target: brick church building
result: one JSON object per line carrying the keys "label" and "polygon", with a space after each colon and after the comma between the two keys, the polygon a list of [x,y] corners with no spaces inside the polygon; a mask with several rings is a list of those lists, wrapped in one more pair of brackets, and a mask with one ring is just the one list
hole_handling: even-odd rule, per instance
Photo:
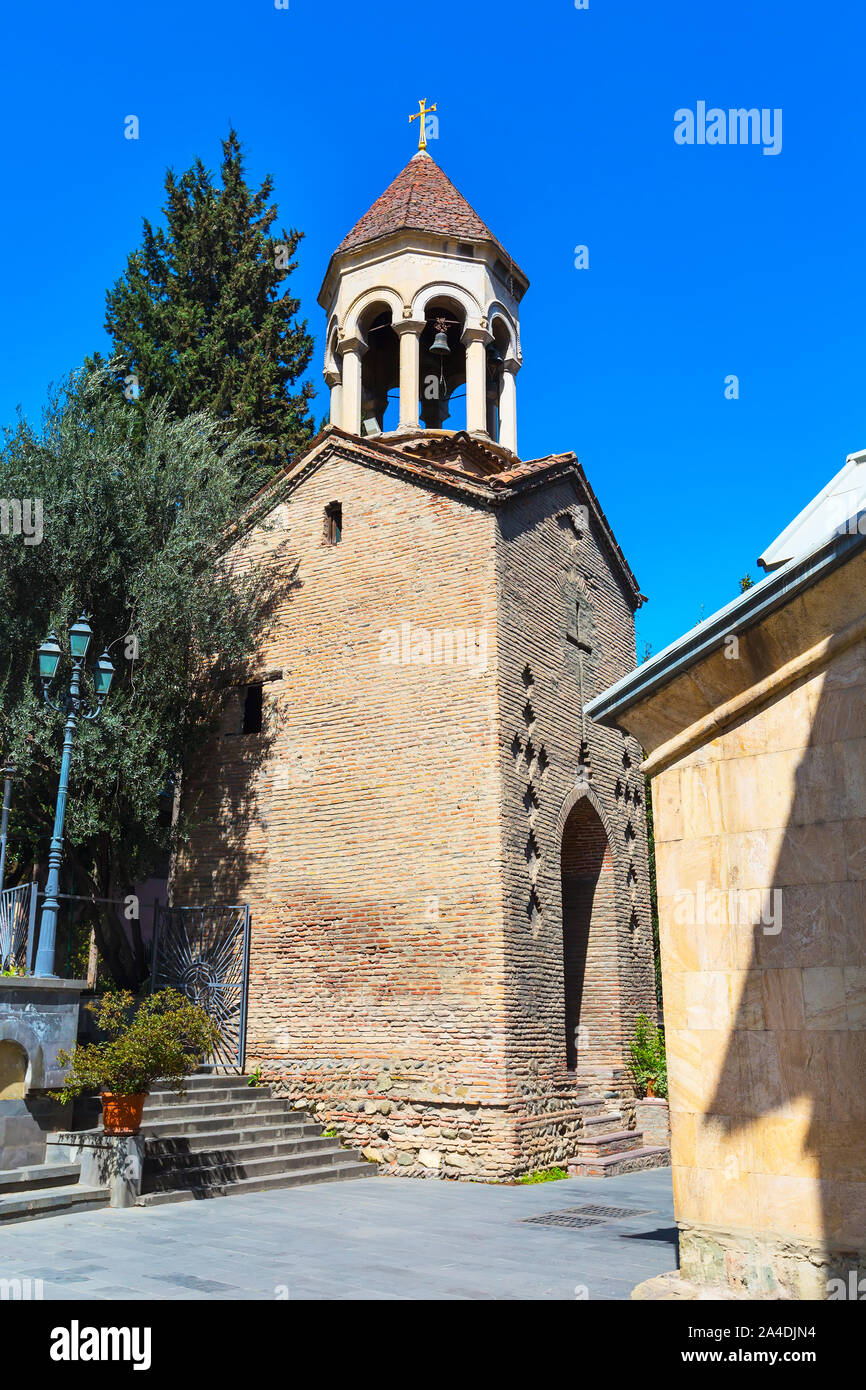
{"label": "brick church building", "polygon": [[[520,312],[527,276],[423,149],[343,240],[332,257],[319,299],[326,313],[325,376],[331,392],[330,424],[257,501],[238,529],[228,564],[266,578],[272,602],[256,658],[227,693],[221,732],[184,781],[183,803],[192,834],[173,866],[174,901],[249,902],[252,922],[246,1062],[392,1173],[500,1179],[552,1165],[631,1150],[637,1167],[650,1161],[638,1135],[623,1139],[631,1090],[622,1067],[637,1012],[656,1015],[643,779],[637,742],[587,719],[583,705],[635,665],[634,614],[643,596],[574,453],[522,461],[517,448],[517,376],[521,365]],[[602,1114],[614,1138],[607,1151],[590,1137]]]}

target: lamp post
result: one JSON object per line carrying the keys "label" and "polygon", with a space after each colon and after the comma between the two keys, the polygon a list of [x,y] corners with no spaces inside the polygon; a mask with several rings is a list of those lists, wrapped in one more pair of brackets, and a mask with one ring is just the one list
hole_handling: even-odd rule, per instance
{"label": "lamp post", "polygon": [[5,865],[7,848],[8,822],[11,803],[12,779],[15,773],[15,768],[11,760],[2,771],[4,778],[4,791],[2,811],[0,818],[0,894],[2,894],[5,872]]}
{"label": "lamp post", "polygon": [[40,977],[53,977],[56,928],[58,911],[64,823],[73,737],[78,716],[91,721],[98,718],[110,689],[114,670],[106,649],[95,665],[93,679],[97,700],[96,709],[83,710],[80,688],[86,657],[92,634],[86,613],[68,629],[72,669],[70,687],[65,699],[58,705],[48,692],[59,667],[62,650],[53,631],[37,650],[44,702],[59,712],[65,712],[66,717],[58,793],[49,857],[49,870],[40,924],[39,942],[34,974]]}

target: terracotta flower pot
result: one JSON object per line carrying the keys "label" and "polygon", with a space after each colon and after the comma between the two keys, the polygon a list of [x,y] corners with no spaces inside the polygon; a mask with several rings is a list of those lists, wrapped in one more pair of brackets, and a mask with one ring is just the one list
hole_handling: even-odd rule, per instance
{"label": "terracotta flower pot", "polygon": [[138,1132],[141,1126],[143,1109],[146,1098],[146,1093],[131,1095],[102,1092],[102,1116],[104,1132],[108,1134],[133,1134]]}
{"label": "terracotta flower pot", "polygon": [[657,1078],[653,1077],[649,1077],[647,1080],[646,1093],[647,1098],[653,1098],[656,1094],[656,1084]]}

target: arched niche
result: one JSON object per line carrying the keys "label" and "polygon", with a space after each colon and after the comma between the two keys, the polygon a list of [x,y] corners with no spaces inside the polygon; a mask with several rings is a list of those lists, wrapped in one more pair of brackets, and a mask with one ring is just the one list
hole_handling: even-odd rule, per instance
{"label": "arched niche", "polygon": [[566,813],[561,832],[561,862],[563,961],[563,991],[565,1026],[565,1060],[568,1071],[595,1066],[619,1065],[618,1033],[619,1003],[618,944],[614,866],[609,837],[601,816],[588,795],[579,796]]}
{"label": "arched niche", "polygon": [[28,1089],[29,1056],[26,1050],[20,1043],[9,1039],[2,1039],[0,1043],[0,1102],[23,1099]]}

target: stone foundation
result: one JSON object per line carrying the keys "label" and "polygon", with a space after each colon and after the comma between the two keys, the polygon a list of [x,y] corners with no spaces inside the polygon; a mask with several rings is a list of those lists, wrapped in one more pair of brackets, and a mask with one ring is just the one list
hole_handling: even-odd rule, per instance
{"label": "stone foundation", "polygon": [[344,1068],[304,1073],[289,1067],[271,1071],[263,1064],[264,1079],[296,1106],[310,1111],[326,1129],[335,1129],[342,1141],[393,1175],[493,1181],[506,1181],[535,1170],[565,1165],[575,1154],[584,1123],[574,1085],[566,1082],[561,1091],[512,1099],[503,1096],[479,1100],[460,1094],[466,1087],[451,1088],[420,1073],[417,1064],[406,1063],[368,1075]]}
{"label": "stone foundation", "polygon": [[824,1300],[854,1297],[860,1281],[866,1274],[866,1264],[862,1255],[804,1242],[779,1234],[680,1224],[680,1273],[683,1280],[698,1287],[723,1291],[725,1296],[744,1299],[767,1298],[801,1300]]}

